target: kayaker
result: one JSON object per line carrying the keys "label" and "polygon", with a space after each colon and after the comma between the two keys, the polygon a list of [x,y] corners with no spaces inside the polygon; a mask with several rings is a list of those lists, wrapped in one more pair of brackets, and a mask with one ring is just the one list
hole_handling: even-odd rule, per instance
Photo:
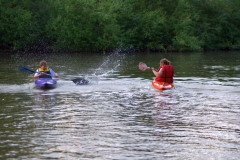
{"label": "kayaker", "polygon": [[47,62],[45,60],[41,60],[43,61],[40,61],[40,68],[37,69],[35,74],[34,77],[35,78],[50,78],[54,77],[58,78],[58,74],[54,72],[51,68],[47,67]]}
{"label": "kayaker", "polygon": [[160,60],[160,65],[158,69],[156,70],[153,68],[151,68],[153,73],[154,73],[155,77],[156,75],[155,81],[160,82],[173,83],[174,70],[173,66],[172,66],[170,61],[165,58],[164,58]]}

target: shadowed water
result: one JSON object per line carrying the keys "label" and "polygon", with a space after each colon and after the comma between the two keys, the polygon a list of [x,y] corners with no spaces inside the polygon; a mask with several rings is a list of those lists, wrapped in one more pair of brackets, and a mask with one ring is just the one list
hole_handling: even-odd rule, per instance
{"label": "shadowed water", "polygon": [[[240,106],[239,88],[240,76],[240,54],[236,52],[220,53],[191,53],[185,54],[181,53],[157,54],[113,54],[105,56],[93,55],[39,55],[35,56],[19,55],[3,56],[5,60],[0,66],[1,70],[0,91],[0,159],[115,159],[205,159],[238,159],[240,155],[240,129],[239,124]],[[149,71],[142,72],[138,70],[138,63],[142,61],[157,69],[159,60],[164,57],[170,59],[175,68],[176,73],[175,82],[175,89],[161,92],[151,87],[151,81],[154,75]],[[35,88],[32,76],[18,71],[17,66],[24,65],[34,69],[38,68],[38,62],[42,59],[48,60],[49,64],[59,75],[57,88],[43,91]],[[84,77],[90,81],[88,85],[76,86],[70,79],[78,77]]]}

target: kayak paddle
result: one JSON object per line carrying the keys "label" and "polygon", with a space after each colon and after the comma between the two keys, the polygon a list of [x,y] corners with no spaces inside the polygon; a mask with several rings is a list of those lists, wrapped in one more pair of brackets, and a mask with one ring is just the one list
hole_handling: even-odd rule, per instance
{"label": "kayak paddle", "polygon": [[[89,81],[82,78],[78,78],[71,80],[77,85],[84,85],[88,84]],[[21,71],[29,74],[39,73],[41,72],[37,72],[27,67],[23,66],[19,66],[19,70]],[[50,74],[45,74],[50,76],[52,75]]]}
{"label": "kayak paddle", "polygon": [[[27,67],[21,66],[19,66],[19,70],[26,73],[31,74],[36,73],[40,73],[42,72],[37,72]],[[45,74],[51,76],[53,75],[50,74]]]}
{"label": "kayak paddle", "polygon": [[139,69],[142,71],[144,71],[148,69],[149,71],[150,67],[148,67],[145,63],[141,62],[140,62],[139,65]]}
{"label": "kayak paddle", "polygon": [[72,79],[73,82],[77,85],[84,85],[88,84],[89,81],[84,79],[85,78],[75,78],[77,79]]}

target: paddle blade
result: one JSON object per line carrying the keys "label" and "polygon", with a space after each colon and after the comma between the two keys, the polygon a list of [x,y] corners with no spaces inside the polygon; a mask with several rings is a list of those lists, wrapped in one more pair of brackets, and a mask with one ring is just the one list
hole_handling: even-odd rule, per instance
{"label": "paddle blade", "polygon": [[144,71],[148,69],[150,69],[145,63],[141,62],[139,64],[139,70]]}
{"label": "paddle blade", "polygon": [[78,78],[71,80],[77,85],[84,85],[88,84],[89,81],[82,78]]}
{"label": "paddle blade", "polygon": [[27,67],[21,66],[19,66],[19,70],[26,73],[31,74],[35,73],[35,71]]}

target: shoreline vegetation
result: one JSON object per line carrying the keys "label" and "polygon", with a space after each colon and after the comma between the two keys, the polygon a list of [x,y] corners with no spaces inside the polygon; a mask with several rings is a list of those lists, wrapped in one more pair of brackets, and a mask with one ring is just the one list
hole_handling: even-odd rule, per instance
{"label": "shoreline vegetation", "polygon": [[21,0],[15,1],[1,0],[0,5],[0,43],[0,52],[8,51],[15,52],[56,53],[68,52],[77,53],[108,53],[113,51],[117,48],[119,52],[124,52],[128,53],[135,52],[166,52],[217,51],[240,50],[240,12],[239,8],[240,4],[240,0],[168,0],[164,1],[154,0],[117,0],[100,1],[98,0],[73,0],[69,1],[61,0]]}

